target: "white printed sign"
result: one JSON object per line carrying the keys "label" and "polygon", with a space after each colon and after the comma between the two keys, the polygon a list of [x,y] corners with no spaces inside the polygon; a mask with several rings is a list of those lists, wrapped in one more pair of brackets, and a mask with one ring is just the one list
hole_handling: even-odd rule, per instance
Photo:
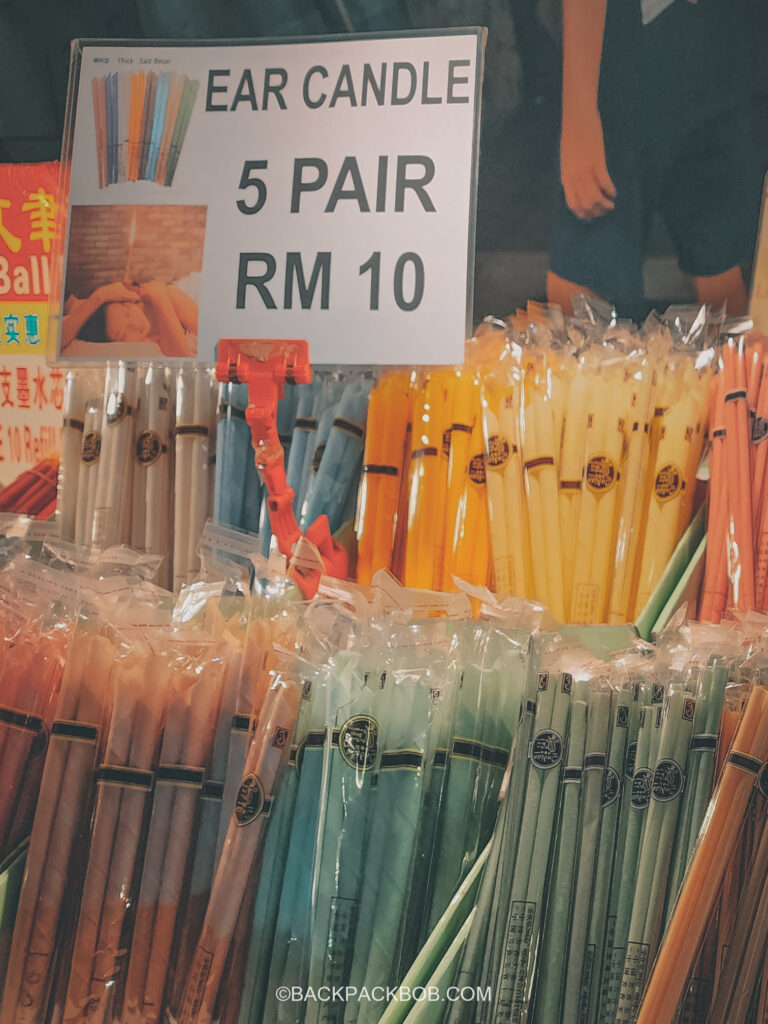
{"label": "white printed sign", "polygon": [[283,42],[215,43],[82,43],[76,50],[70,82],[70,185],[57,355],[64,360],[148,356],[212,361],[219,337],[307,338],[314,363],[444,364],[462,361],[471,312],[478,127],[484,29],[466,29],[413,35],[355,36]]}

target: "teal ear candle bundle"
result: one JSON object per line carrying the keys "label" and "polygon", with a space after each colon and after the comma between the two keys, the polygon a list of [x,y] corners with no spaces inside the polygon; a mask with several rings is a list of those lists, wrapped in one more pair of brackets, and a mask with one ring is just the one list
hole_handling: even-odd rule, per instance
{"label": "teal ear candle bundle", "polygon": [[[368,402],[372,380],[363,378],[347,382],[338,405],[318,467],[304,517],[306,524],[311,524],[320,515],[325,514],[328,518],[331,532],[335,533],[341,526],[350,493],[357,494],[357,486],[361,472]],[[318,441],[320,441],[320,431],[318,427]]]}
{"label": "teal ear candle bundle", "polygon": [[622,859],[616,863],[616,876],[615,920],[612,931],[612,946],[606,949],[604,973],[606,980],[603,985],[604,995],[600,1021],[613,1022],[618,1004],[637,877],[639,852],[649,803],[660,730],[662,706],[659,702],[663,695],[663,688],[657,684],[641,688],[639,726],[633,773],[629,788],[629,806],[626,818],[626,829]]}
{"label": "teal ear candle bundle", "polygon": [[539,989],[534,1018],[536,1024],[558,1024],[560,1018],[563,982],[563,965],[566,961],[572,890],[577,851],[579,814],[583,779],[583,767],[586,743],[588,704],[590,684],[588,680],[578,680],[573,684],[567,756],[561,780],[562,792],[559,822],[559,838],[550,891],[546,928],[539,972]]}
{"label": "teal ear candle bundle", "polygon": [[[413,859],[415,835],[422,795],[426,741],[432,708],[427,681],[410,678],[408,669],[394,666],[388,670],[385,687],[389,692],[382,736],[382,751],[376,787],[373,821],[351,973],[352,985],[359,977],[370,992],[375,986],[395,984],[399,979],[393,976],[393,969],[398,962],[398,945]],[[370,1002],[354,1004],[346,1010],[345,1021],[372,1024],[379,1019],[381,1008]]]}
{"label": "teal ear candle bundle", "polygon": [[625,754],[619,799],[620,805],[618,813],[616,843],[613,860],[608,908],[605,926],[605,937],[600,955],[599,996],[600,1007],[597,1018],[600,1024],[612,1024],[613,1016],[608,1009],[611,999],[609,991],[617,920],[617,912],[629,817],[632,806],[632,782],[636,765],[641,709],[641,696],[644,700],[649,688],[639,671],[630,671],[627,683],[631,692]]}
{"label": "teal ear candle bundle", "polygon": [[248,402],[247,385],[224,383],[220,385],[216,445],[214,517],[217,522],[242,529],[252,533],[258,533],[262,499],[262,484],[255,464],[250,429],[244,417]]}
{"label": "teal ear candle bundle", "polygon": [[[309,985],[318,989],[328,977],[342,984],[347,979],[354,951],[355,934],[364,877],[364,865],[370,831],[374,780],[380,759],[380,700],[372,680],[367,678],[356,655],[338,655],[336,683],[341,695],[330,724],[332,736],[327,795],[318,846],[317,897],[313,922],[309,976]],[[342,1024],[346,1004],[336,1001],[321,1006],[316,1003],[306,1007],[306,1024],[317,1024],[320,1020]]]}
{"label": "teal ear candle bundle", "polygon": [[295,417],[291,429],[291,441],[286,463],[287,482],[294,492],[294,511],[298,514],[304,463],[308,447],[318,423],[313,415],[315,396],[319,386],[316,373],[313,383],[298,385],[296,389]]}
{"label": "teal ear candle bundle", "polygon": [[590,1020],[597,1014],[611,884],[613,874],[617,835],[632,698],[632,689],[625,684],[615,690],[611,711],[612,721],[608,752],[608,760],[603,779],[601,823],[584,963],[582,972],[581,1003],[587,1002]]}
{"label": "teal ear candle bundle", "polygon": [[714,785],[718,738],[726,686],[729,678],[729,661],[724,655],[711,655],[702,675],[689,752],[686,784],[670,874],[669,895],[667,910],[668,920],[683,881]]}
{"label": "teal ear candle bundle", "polygon": [[[465,664],[453,697],[452,732],[446,751],[444,784],[439,806],[428,927],[431,931],[446,908],[449,901],[490,836],[495,821],[499,789],[519,717],[525,674],[527,639],[510,630],[502,637],[496,629],[467,623],[462,638],[466,653]],[[498,715],[488,716],[488,707],[498,707]]]}
{"label": "teal ear candle bundle", "polygon": [[591,955],[587,948],[588,924],[594,896],[595,873],[602,816],[605,772],[613,706],[613,695],[605,680],[600,680],[592,689],[589,705],[580,829],[580,846],[575,878],[575,886],[572,913],[570,946],[568,955],[562,1019],[564,1024],[575,1024],[579,1017],[580,1007],[583,1003],[583,974],[586,965],[587,977],[591,976],[589,965]]}
{"label": "teal ear candle bundle", "polygon": [[[320,516],[327,516],[332,534],[354,519],[364,443],[368,401],[372,380],[359,374],[342,377],[336,372],[318,371],[312,383],[298,386],[286,385],[284,395],[278,403],[277,428],[285,456],[287,482],[294,492],[294,510],[303,528],[307,528]],[[255,466],[250,429],[246,421],[248,398],[247,384],[220,384],[216,446],[214,518],[217,522],[261,535],[261,551],[267,556],[272,546],[272,533],[261,480]]]}
{"label": "teal ear candle bundle", "polygon": [[645,982],[659,943],[669,867],[685,779],[687,759],[695,712],[695,700],[679,680],[670,684],[664,710],[657,757],[651,787],[651,796],[639,856],[635,893],[629,929],[617,1020],[635,1020]]}

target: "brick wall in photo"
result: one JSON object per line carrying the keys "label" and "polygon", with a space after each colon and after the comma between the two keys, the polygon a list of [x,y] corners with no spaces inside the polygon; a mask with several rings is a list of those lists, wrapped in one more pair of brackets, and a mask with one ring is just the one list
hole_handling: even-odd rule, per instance
{"label": "brick wall in photo", "polygon": [[[124,279],[128,265],[128,277],[139,282],[154,280],[170,283],[202,268],[207,207],[203,206],[164,206],[82,206],[72,208],[67,269],[66,294],[84,298],[101,285]],[[130,234],[134,215],[136,224],[134,241],[128,264]]]}

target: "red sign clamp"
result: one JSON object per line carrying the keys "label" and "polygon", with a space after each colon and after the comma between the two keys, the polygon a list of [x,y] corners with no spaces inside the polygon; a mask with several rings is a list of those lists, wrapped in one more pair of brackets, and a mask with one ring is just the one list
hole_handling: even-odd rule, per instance
{"label": "red sign clamp", "polygon": [[[287,482],[284,451],[277,431],[277,408],[286,384],[307,384],[313,380],[307,340],[249,339],[221,339],[218,344],[216,374],[218,381],[247,384],[248,390],[248,404],[244,418],[250,427],[256,465],[267,491],[267,502],[271,528],[279,549],[289,560],[289,571],[305,596],[313,596],[319,585],[321,571],[308,572],[304,558],[301,567],[290,562],[298,542],[303,537],[292,506],[296,494]],[[332,539],[327,516],[320,516],[306,530],[306,538],[317,548],[326,574],[343,578],[347,575],[347,559],[345,551]]]}

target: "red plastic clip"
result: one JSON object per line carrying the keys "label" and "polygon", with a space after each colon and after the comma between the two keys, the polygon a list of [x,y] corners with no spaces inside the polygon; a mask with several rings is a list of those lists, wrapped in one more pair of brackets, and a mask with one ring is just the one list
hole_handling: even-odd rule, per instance
{"label": "red plastic clip", "polygon": [[[308,345],[305,340],[252,339],[223,339],[219,341],[216,374],[218,381],[247,384],[249,398],[245,420],[250,426],[256,465],[265,484],[271,529],[280,551],[290,560],[296,544],[302,535],[293,510],[294,492],[287,484],[284,453],[277,430],[277,407],[286,383],[297,384],[311,383],[312,375]],[[307,529],[307,537],[319,550],[326,572],[331,575],[345,577],[347,572],[346,553],[332,538],[326,516],[321,516]],[[301,572],[294,577],[307,597],[314,594],[319,584],[319,575]]]}

